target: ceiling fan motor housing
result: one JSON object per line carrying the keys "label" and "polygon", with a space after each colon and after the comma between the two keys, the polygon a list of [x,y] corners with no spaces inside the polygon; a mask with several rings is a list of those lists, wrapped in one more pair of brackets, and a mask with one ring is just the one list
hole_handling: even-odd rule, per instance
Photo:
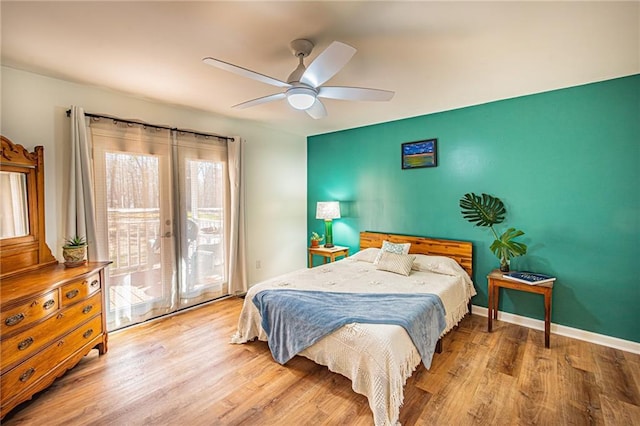
{"label": "ceiling fan motor housing", "polygon": [[287,89],[286,94],[288,102],[294,109],[305,110],[311,107],[315,101],[317,94],[317,90],[310,86],[300,82],[302,76],[306,70],[303,60],[305,57],[309,56],[314,46],[311,41],[304,39],[297,39],[290,42],[290,48],[295,57],[299,57],[299,62],[298,67],[288,76],[287,83],[292,84],[291,88]]}

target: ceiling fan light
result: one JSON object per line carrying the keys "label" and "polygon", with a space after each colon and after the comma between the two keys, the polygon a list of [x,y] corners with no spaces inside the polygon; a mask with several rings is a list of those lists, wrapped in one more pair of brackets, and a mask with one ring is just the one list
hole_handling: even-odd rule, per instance
{"label": "ceiling fan light", "polygon": [[287,98],[290,105],[294,108],[300,110],[305,110],[311,107],[314,103],[316,99],[316,93],[312,89],[301,87],[293,87],[286,92]]}

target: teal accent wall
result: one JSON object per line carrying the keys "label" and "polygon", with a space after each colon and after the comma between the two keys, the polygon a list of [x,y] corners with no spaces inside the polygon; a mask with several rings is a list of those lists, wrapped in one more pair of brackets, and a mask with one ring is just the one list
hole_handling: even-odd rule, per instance
{"label": "teal accent wall", "polygon": [[[358,251],[358,232],[368,230],[472,241],[474,245],[474,280],[478,293],[472,303],[487,307],[487,274],[499,264],[489,249],[493,237],[488,229],[475,227],[461,217],[458,200],[467,192],[487,193],[501,198],[507,207],[507,221],[497,228],[515,227],[527,233],[520,239],[529,246],[528,255],[512,260],[512,269],[531,270],[558,276],[553,296],[552,319],[554,323],[640,343],[640,74],[628,77],[332,133],[308,137],[308,231],[324,232],[322,221],[315,219],[315,202],[329,200],[340,200],[343,217],[333,224],[334,244],[350,246],[352,252]],[[402,142],[438,138],[438,167],[401,170],[400,147]],[[543,320],[543,302],[541,296],[508,290],[502,294],[500,310]]]}

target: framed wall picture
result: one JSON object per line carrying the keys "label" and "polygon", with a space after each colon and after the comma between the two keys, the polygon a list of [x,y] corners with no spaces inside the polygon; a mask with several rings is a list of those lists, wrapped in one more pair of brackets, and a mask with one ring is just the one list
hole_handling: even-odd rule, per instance
{"label": "framed wall picture", "polygon": [[437,167],[437,139],[428,139],[419,141],[403,143],[401,150],[402,169],[409,169],[431,167]]}

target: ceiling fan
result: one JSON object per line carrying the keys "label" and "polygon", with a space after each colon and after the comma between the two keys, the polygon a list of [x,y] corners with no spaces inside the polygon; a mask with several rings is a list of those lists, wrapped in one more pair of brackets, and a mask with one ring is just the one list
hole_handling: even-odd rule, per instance
{"label": "ceiling fan", "polygon": [[290,43],[291,52],[299,59],[299,65],[289,76],[286,82],[210,57],[203,58],[203,63],[246,77],[268,84],[285,89],[284,91],[237,104],[232,108],[246,108],[286,98],[289,104],[296,109],[303,110],[314,119],[320,119],[327,115],[325,107],[319,98],[364,101],[388,101],[394,96],[394,92],[385,90],[355,87],[322,86],[345,66],[357,50],[349,45],[335,41],[322,52],[306,68],[302,60],[310,54],[314,46],[311,41],[304,39],[297,39]]}

